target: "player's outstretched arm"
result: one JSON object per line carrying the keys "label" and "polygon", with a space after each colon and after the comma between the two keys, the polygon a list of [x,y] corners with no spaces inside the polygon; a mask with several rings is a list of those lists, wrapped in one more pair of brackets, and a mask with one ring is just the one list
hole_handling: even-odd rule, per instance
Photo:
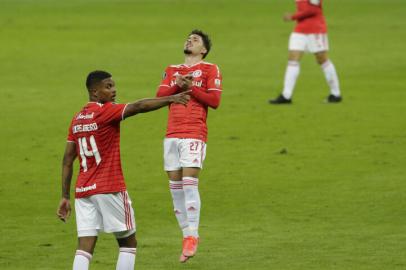
{"label": "player's outstretched arm", "polygon": [[143,113],[159,109],[172,103],[182,104],[186,105],[190,98],[190,91],[186,91],[181,93],[174,95],[163,97],[142,99],[129,104],[126,107],[123,114],[124,118],[130,117],[139,113]]}
{"label": "player's outstretched arm", "polygon": [[76,151],[76,146],[74,142],[67,142],[63,159],[62,170],[62,197],[59,204],[57,211],[57,215],[61,220],[65,222],[70,215],[71,211],[70,200],[70,190],[71,182],[73,171],[73,163],[77,156]]}

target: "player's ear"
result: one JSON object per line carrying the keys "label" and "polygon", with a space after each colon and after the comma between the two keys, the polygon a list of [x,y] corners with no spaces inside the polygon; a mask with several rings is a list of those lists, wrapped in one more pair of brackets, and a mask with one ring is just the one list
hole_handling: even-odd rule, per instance
{"label": "player's ear", "polygon": [[207,53],[207,49],[203,47],[203,48],[201,52],[202,55],[205,55]]}

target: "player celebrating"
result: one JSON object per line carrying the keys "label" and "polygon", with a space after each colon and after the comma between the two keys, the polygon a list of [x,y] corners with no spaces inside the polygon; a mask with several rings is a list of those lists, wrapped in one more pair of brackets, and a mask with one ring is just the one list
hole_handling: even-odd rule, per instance
{"label": "player celebrating", "polygon": [[176,95],[161,98],[145,99],[127,104],[115,104],[116,90],[115,83],[110,74],[104,71],[94,71],[89,74],[86,81],[89,97],[89,101],[81,111],[74,116],[71,123],[64,156],[62,170],[62,197],[56,215],[65,222],[71,213],[70,198],[70,187],[74,161],[79,155],[80,165],[80,171],[76,182],[75,205],[78,236],[78,248],[74,259],[73,270],[88,270],[99,231],[114,233],[119,246],[119,254],[116,270],[129,270],[134,268],[136,250],[135,225],[134,213],[129,196],[127,192],[122,171],[120,157],[120,122],[124,119],[134,115],[158,109],[169,104],[174,103],[184,106],[190,98],[189,93],[185,92]]}
{"label": "player celebrating", "polygon": [[180,261],[185,262],[196,253],[199,237],[198,231],[201,203],[198,189],[199,173],[202,168],[206,152],[207,130],[206,120],[209,107],[215,109],[219,106],[222,89],[222,78],[218,66],[203,61],[211,49],[211,42],[207,34],[199,30],[193,30],[188,36],[184,45],[185,63],[178,65],[171,65],[166,68],[164,76],[157,93],[157,97],[163,97],[191,89],[191,98],[186,107],[176,104],[170,104],[166,137],[164,141],[164,168],[169,178],[169,185],[174,207],[174,211],[180,227],[183,233],[183,246]]}
{"label": "player celebrating", "polygon": [[326,102],[334,103],[341,102],[342,98],[340,93],[339,82],[335,67],[332,62],[328,59],[327,52],[329,48],[328,44],[326,23],[322,11],[322,0],[296,0],[297,12],[293,14],[288,13],[284,15],[284,21],[297,21],[297,25],[290,37],[289,44],[289,50],[288,63],[284,80],[284,87],[282,93],[276,99],[268,101],[272,104],[289,104],[292,102],[291,98],[293,94],[295,84],[300,72],[300,66],[299,62],[304,52],[309,52],[314,54],[317,61],[321,66],[330,89],[330,94],[327,98]]}

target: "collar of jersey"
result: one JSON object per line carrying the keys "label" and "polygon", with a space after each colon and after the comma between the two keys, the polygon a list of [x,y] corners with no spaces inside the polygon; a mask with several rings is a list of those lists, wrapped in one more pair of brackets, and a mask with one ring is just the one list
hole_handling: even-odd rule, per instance
{"label": "collar of jersey", "polygon": [[101,108],[104,104],[96,102],[90,101],[86,104],[91,105],[99,105]]}
{"label": "collar of jersey", "polygon": [[185,66],[189,68],[191,68],[192,67],[200,64],[204,62],[202,61],[204,60],[200,61],[194,64],[189,66],[190,65],[182,64],[181,65],[181,66]]}

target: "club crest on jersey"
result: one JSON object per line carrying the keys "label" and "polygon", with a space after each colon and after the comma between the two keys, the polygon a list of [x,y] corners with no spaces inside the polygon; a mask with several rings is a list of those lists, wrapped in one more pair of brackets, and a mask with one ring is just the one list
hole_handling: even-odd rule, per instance
{"label": "club crest on jersey", "polygon": [[195,70],[192,74],[193,77],[196,78],[201,76],[202,75],[202,71],[200,70]]}
{"label": "club crest on jersey", "polygon": [[221,85],[221,80],[219,79],[215,79],[215,82],[214,80],[216,87],[220,87]]}

